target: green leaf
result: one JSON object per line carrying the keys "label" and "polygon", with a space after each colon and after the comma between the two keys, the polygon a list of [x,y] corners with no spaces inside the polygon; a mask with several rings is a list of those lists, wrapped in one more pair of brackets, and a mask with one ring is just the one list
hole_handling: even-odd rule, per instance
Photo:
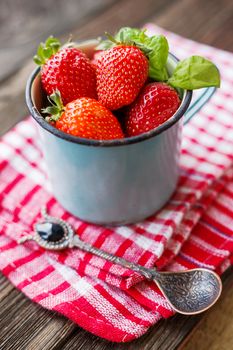
{"label": "green leaf", "polygon": [[220,87],[220,74],[218,68],[210,61],[200,56],[192,56],[179,62],[176,67],[172,75],[168,81],[169,84],[175,87],[192,90],[211,86],[216,87]]}
{"label": "green leaf", "polygon": [[164,67],[161,69],[157,68],[156,65],[150,65],[149,68],[149,77],[154,80],[157,81],[167,81],[168,77],[168,75],[166,67]]}
{"label": "green leaf", "polygon": [[52,56],[53,52],[52,48],[48,47],[45,47],[43,50],[43,57],[46,59],[50,58]]}
{"label": "green leaf", "polygon": [[57,121],[60,117],[64,110],[64,107],[62,102],[61,95],[59,90],[56,90],[55,92],[48,97],[48,99],[51,105],[43,109],[42,108],[42,112],[49,115],[49,116],[48,120],[53,121]]}
{"label": "green leaf", "polygon": [[38,57],[42,57],[43,55],[44,47],[45,47],[44,43],[40,43],[38,47],[37,52]]}
{"label": "green leaf", "polygon": [[46,63],[47,59],[48,59],[54,54],[60,50],[61,44],[59,40],[51,36],[44,42],[46,43],[40,43],[37,50],[37,54],[35,58],[34,56],[34,62],[39,65],[42,65]]}
{"label": "green leaf", "polygon": [[53,115],[53,116],[57,114],[58,114],[59,110],[57,107],[53,106],[49,106],[47,107],[43,109],[42,108],[42,112],[46,114]]}
{"label": "green leaf", "polygon": [[166,65],[169,51],[169,47],[167,39],[162,35],[156,35],[148,39],[147,44],[147,48],[151,49],[151,51],[148,55],[149,61],[149,77],[153,79],[153,80],[162,81],[166,81],[168,78],[168,74],[166,69]]}
{"label": "green leaf", "polygon": [[150,38],[149,38],[147,46],[148,46],[152,49],[153,49],[149,57],[150,58],[156,62],[156,66],[159,68],[163,68],[166,65],[168,56],[169,48],[168,42],[166,38],[162,35],[156,35],[158,36],[153,36]]}
{"label": "green leaf", "polygon": [[50,102],[56,106],[60,109],[63,109],[64,107],[62,102],[61,95],[59,90],[57,90],[52,94],[51,94],[49,98]]}
{"label": "green leaf", "polygon": [[119,32],[115,35],[115,39],[121,43],[130,44],[134,43],[136,41],[142,43],[144,42],[147,37],[145,34],[145,30],[143,31],[135,28],[125,27],[124,27],[119,30]]}
{"label": "green leaf", "polygon": [[52,45],[60,45],[60,41],[56,38],[52,36],[49,36],[45,42],[45,46],[48,47]]}
{"label": "green leaf", "polygon": [[46,40],[45,45],[46,48],[51,50],[51,55],[54,54],[60,49],[61,45],[60,41],[56,38],[55,38],[52,36],[51,36]]}
{"label": "green leaf", "polygon": [[33,59],[36,64],[40,66],[41,64],[42,66],[42,62],[40,58],[36,55],[32,57],[34,58]]}

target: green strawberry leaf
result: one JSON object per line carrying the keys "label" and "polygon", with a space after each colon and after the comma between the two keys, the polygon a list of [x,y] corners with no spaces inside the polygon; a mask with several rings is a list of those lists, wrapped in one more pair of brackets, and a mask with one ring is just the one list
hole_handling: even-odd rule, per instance
{"label": "green strawberry leaf", "polygon": [[43,64],[40,58],[36,55],[34,55],[33,58],[34,62],[38,65],[41,66]]}
{"label": "green strawberry leaf", "polygon": [[178,87],[180,88],[192,90],[201,88],[206,87],[214,86],[215,87],[220,87],[220,75],[219,71],[215,65],[210,61],[200,56],[192,56],[179,62],[176,67],[172,75],[168,80],[168,83],[174,87]]}
{"label": "green strawberry leaf", "polygon": [[42,113],[50,115],[48,116],[50,117],[46,117],[48,121],[57,121],[60,117],[64,110],[64,106],[62,102],[61,95],[59,90],[56,90],[54,93],[49,96],[48,97],[48,101],[50,102],[50,106],[46,107],[47,108],[42,109]]}
{"label": "green strawberry leaf", "polygon": [[54,93],[49,96],[49,100],[51,104],[62,110],[63,108],[64,110],[64,107],[62,101],[61,95],[59,90],[56,90]]}
{"label": "green strawberry leaf", "polygon": [[60,41],[52,36],[51,36],[44,42],[46,43],[40,43],[37,50],[37,54],[33,57],[34,62],[39,65],[42,65],[46,63],[47,59],[48,59],[54,54],[60,50],[61,45]]}
{"label": "green strawberry leaf", "polygon": [[40,43],[37,50],[37,55],[38,57],[42,57],[43,55],[44,48],[44,44],[42,43]]}
{"label": "green strawberry leaf", "polygon": [[61,44],[60,45],[60,41],[56,38],[52,37],[54,36],[49,36],[51,37],[48,37],[45,43],[45,46],[48,47],[52,47],[54,51],[58,50],[59,49]]}
{"label": "green strawberry leaf", "polygon": [[53,51],[51,47],[46,48],[46,46],[43,50],[43,55],[45,59],[47,59],[51,57],[53,53]]}

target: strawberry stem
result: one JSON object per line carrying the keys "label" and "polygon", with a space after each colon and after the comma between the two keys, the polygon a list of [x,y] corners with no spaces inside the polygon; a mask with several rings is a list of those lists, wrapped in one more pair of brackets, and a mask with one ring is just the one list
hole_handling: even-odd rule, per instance
{"label": "strawberry stem", "polygon": [[58,52],[61,46],[61,45],[60,41],[52,36],[51,36],[44,42],[46,43],[40,43],[37,50],[37,54],[33,57],[34,62],[38,65],[44,65],[49,58],[53,55]]}
{"label": "strawberry stem", "polygon": [[54,93],[47,97],[51,105],[46,108],[42,109],[42,113],[44,113],[50,115],[46,117],[46,120],[49,122],[55,122],[59,119],[61,115],[64,111],[64,106],[62,102],[61,95],[59,90],[56,90]]}

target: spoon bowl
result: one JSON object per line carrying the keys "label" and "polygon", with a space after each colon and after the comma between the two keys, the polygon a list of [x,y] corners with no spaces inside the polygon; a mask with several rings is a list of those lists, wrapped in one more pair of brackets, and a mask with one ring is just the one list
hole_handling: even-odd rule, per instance
{"label": "spoon bowl", "polygon": [[187,270],[179,272],[155,272],[153,280],[154,280],[162,292],[168,300],[174,310],[181,314],[190,315],[197,314],[207,310],[218,300],[222,290],[222,283],[220,277],[213,271],[202,268],[195,268],[197,269]]}

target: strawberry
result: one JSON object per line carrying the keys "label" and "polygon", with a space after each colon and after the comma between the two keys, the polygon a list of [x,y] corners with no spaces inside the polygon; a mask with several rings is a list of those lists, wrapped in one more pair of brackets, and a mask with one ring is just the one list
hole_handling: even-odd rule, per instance
{"label": "strawberry", "polygon": [[45,43],[46,44],[40,43],[36,56],[34,56],[34,61],[39,65],[41,65],[41,79],[42,85],[47,95],[52,94],[55,90],[59,90],[61,94],[63,102],[65,105],[69,102],[81,97],[87,97],[96,98],[96,82],[95,71],[90,61],[84,53],[75,47],[65,47],[60,50],[60,42],[56,39],[50,36]]}
{"label": "strawberry", "polygon": [[95,52],[94,53],[94,54],[91,61],[92,65],[96,68],[97,64],[97,62],[100,58],[104,52],[105,51],[100,50]]}
{"label": "strawberry", "polygon": [[148,131],[154,129],[166,121],[175,113],[178,108],[180,104],[180,99],[178,94],[175,89],[164,83],[153,82],[149,84],[144,87],[139,95],[135,101],[132,105],[128,107],[127,114],[125,121],[125,132],[128,137],[138,135]]}
{"label": "strawberry", "polygon": [[107,108],[103,106],[96,100],[86,97],[79,98],[69,103],[64,107],[62,103],[59,91],[57,91],[48,98],[53,105],[47,108],[42,112],[50,114],[46,119],[54,125],[58,129],[69,134],[80,137],[97,140],[105,140],[120,139],[124,137],[120,124],[115,116]]}
{"label": "strawberry", "polygon": [[111,110],[115,110],[132,103],[147,79],[149,66],[148,60],[141,50],[135,46],[117,45],[103,52],[97,61],[96,75],[97,81],[97,88],[98,100],[106,107]]}

